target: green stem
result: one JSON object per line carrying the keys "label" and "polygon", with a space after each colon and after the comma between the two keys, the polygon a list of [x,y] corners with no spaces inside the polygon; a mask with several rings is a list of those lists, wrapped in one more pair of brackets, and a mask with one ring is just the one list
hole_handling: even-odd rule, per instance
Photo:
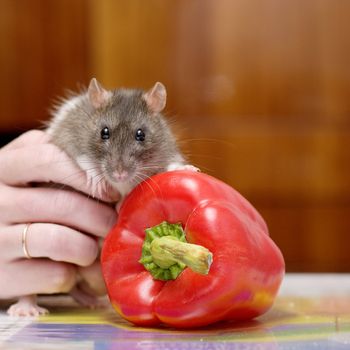
{"label": "green stem", "polygon": [[186,266],[187,266],[195,272],[202,274],[208,274],[212,260],[212,253],[206,248],[199,245],[187,243],[184,232],[180,224],[171,224],[164,222],[147,230],[142,252],[142,256],[140,261],[144,266],[152,275],[155,279],[166,280],[176,279]]}

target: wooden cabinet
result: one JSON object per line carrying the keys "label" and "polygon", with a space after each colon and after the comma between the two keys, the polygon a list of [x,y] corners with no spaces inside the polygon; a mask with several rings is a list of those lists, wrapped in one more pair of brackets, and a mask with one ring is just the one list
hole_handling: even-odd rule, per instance
{"label": "wooden cabinet", "polygon": [[182,146],[192,162],[207,172],[231,184],[249,199],[261,212],[269,225],[272,236],[284,252],[288,271],[350,271],[350,255],[347,248],[350,243],[350,134],[350,59],[349,22],[350,2],[339,0],[282,1],[236,0],[128,0],[85,0],[18,1],[4,0],[0,17],[0,73],[2,83],[0,87],[0,131],[21,130],[39,125],[39,120],[45,119],[52,100],[67,88],[76,90],[79,83],[86,84],[93,75],[107,87],[126,86],[149,87],[159,80],[168,87],[167,115],[176,121]]}

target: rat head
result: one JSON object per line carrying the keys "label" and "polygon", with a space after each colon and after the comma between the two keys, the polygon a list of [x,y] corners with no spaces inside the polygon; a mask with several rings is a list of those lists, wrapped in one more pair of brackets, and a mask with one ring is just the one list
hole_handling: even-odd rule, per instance
{"label": "rat head", "polygon": [[120,190],[124,187],[132,187],[146,178],[165,169],[177,151],[175,140],[165,120],[160,113],[164,109],[166,102],[166,91],[164,85],[158,82],[148,91],[133,89],[120,89],[109,91],[102,87],[95,78],[91,80],[87,93],[87,97],[92,109],[91,120],[94,124],[94,133],[87,142],[92,157],[98,164],[101,173],[106,181]]}

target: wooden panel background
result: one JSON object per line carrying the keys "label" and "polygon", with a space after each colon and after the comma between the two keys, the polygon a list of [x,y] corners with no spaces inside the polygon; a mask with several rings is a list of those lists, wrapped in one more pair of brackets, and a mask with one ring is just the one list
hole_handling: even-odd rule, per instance
{"label": "wooden panel background", "polygon": [[177,121],[182,146],[192,162],[207,172],[231,184],[249,199],[265,217],[272,236],[284,253],[288,271],[350,271],[350,164],[349,160],[350,104],[350,38],[350,2],[339,0],[299,0],[291,1],[269,0],[128,0],[50,0],[17,1],[1,0],[0,27],[0,91],[0,127],[1,131],[22,130],[39,125],[37,120],[44,119],[52,99],[66,88],[76,88],[77,83],[87,84],[91,76],[95,76],[108,87],[123,86],[151,87],[158,79],[168,87],[167,114]]}
{"label": "wooden panel background", "polygon": [[86,34],[88,30],[88,9],[83,0],[56,0],[52,1],[40,0],[0,0],[0,77],[1,81],[0,94],[0,131],[22,131],[32,127],[40,125],[40,121],[47,119],[48,111],[56,97],[63,93],[65,89],[77,89],[77,83],[83,83],[88,77],[89,48]]}

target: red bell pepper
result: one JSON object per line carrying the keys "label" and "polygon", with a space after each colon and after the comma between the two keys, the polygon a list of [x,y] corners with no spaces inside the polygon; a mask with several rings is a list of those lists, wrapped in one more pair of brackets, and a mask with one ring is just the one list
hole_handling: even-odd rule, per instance
{"label": "red bell pepper", "polygon": [[156,325],[161,323],[180,328],[204,326],[222,320],[244,320],[253,318],[266,312],[272,305],[284,275],[284,261],[281,252],[268,235],[268,229],[263,219],[250,203],[231,187],[217,179],[203,173],[187,171],[172,171],[156,175],[138,185],[127,197],[121,208],[117,224],[108,235],[103,245],[101,258],[103,274],[111,303],[120,315],[134,324],[146,326]]}

